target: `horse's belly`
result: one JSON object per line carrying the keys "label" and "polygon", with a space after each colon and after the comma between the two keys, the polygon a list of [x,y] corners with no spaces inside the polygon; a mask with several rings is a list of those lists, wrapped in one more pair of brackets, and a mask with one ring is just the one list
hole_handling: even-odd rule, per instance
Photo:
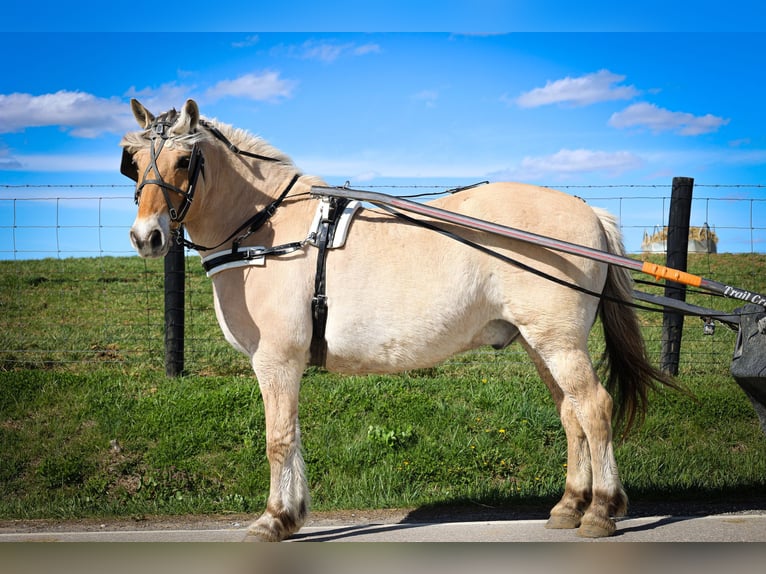
{"label": "horse's belly", "polygon": [[435,348],[422,348],[396,341],[392,341],[379,345],[370,345],[363,348],[345,348],[336,353],[329,349],[326,367],[329,371],[345,374],[381,374],[392,373],[429,367],[439,363],[461,350],[446,351]]}
{"label": "horse's belly", "polygon": [[512,343],[519,333],[515,326],[503,320],[491,320],[482,325],[470,326],[464,325],[446,326],[426,332],[422,329],[392,329],[390,324],[372,325],[368,322],[351,329],[344,335],[328,337],[328,351],[327,368],[332,371],[350,374],[373,373],[392,373],[433,366],[458,353],[486,345],[502,348]]}

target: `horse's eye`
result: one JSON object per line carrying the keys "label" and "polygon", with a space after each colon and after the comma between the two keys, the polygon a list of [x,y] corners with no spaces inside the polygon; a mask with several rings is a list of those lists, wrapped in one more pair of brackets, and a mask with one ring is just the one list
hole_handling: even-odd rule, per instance
{"label": "horse's eye", "polygon": [[183,170],[185,170],[189,168],[190,162],[190,156],[181,156],[177,161],[176,165],[176,169]]}

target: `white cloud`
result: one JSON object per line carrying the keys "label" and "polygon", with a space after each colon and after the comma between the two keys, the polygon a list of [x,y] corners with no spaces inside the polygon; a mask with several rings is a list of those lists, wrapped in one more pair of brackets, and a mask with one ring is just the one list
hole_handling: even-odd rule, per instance
{"label": "white cloud", "polygon": [[0,171],[58,172],[109,172],[116,173],[119,167],[119,156],[117,152],[101,154],[23,154],[0,157]]}
{"label": "white cloud", "polygon": [[625,76],[614,74],[607,70],[601,70],[598,72],[574,78],[568,77],[554,81],[548,81],[544,87],[534,89],[521,95],[515,100],[516,104],[523,108],[529,108],[558,103],[566,103],[576,106],[583,106],[603,101],[632,99],[640,92],[633,86],[614,85],[625,80]]}
{"label": "white cloud", "polygon": [[[134,87],[129,88],[125,94],[126,97],[139,99],[150,111],[156,115],[172,108],[178,108],[190,97],[190,93],[195,89],[195,85],[185,85],[174,82],[168,82],[156,88],[152,88],[148,87],[138,90]],[[129,106],[124,104],[125,108],[132,119]],[[130,128],[135,130],[136,126],[135,121],[132,121]]]}
{"label": "white cloud", "polygon": [[357,56],[361,56],[369,54],[377,54],[382,52],[380,45],[376,44],[369,43],[354,48],[352,51],[353,54]]}
{"label": "white cloud", "polygon": [[10,153],[9,150],[3,147],[0,147],[0,171],[7,171],[20,169],[21,165],[17,158],[13,157]]}
{"label": "white cloud", "polygon": [[245,39],[237,42],[232,42],[232,47],[237,48],[244,48],[252,46],[257,44],[260,40],[258,35],[250,35],[245,37]]}
{"label": "white cloud", "polygon": [[439,93],[435,90],[426,89],[419,92],[413,95],[412,97],[414,100],[421,101],[425,103],[426,107],[434,107],[439,97]]}
{"label": "white cloud", "polygon": [[642,166],[644,162],[639,156],[627,151],[620,151],[612,152],[582,149],[563,149],[554,154],[545,156],[525,156],[520,163],[517,174],[529,179],[547,176],[568,176],[580,173],[597,172],[606,172],[612,175],[618,175],[626,171],[636,169]]}
{"label": "white cloud", "polygon": [[123,132],[129,124],[130,116],[129,109],[121,99],[115,97],[107,99],[83,92],[62,90],[55,93],[43,94],[37,96],[25,93],[0,94],[0,133],[17,132],[32,127],[58,126],[69,130],[73,136],[88,138],[96,137],[105,132]]}
{"label": "white cloud", "polygon": [[344,43],[340,43],[332,41],[319,41],[309,40],[298,46],[290,46],[287,50],[288,55],[302,59],[317,60],[326,63],[331,63],[344,55],[363,56],[370,54],[376,54],[382,51],[380,45],[372,43],[358,45],[352,42]]}
{"label": "white cloud", "polygon": [[205,92],[205,96],[211,100],[217,100],[226,97],[237,97],[259,101],[276,101],[283,98],[290,98],[297,82],[280,78],[279,72],[267,71],[260,74],[253,73],[240,76],[232,80],[224,80],[219,82]]}
{"label": "white cloud", "polygon": [[350,44],[339,44],[323,42],[319,43],[313,42],[306,42],[303,46],[302,58],[307,59],[313,59],[328,63],[336,60],[345,51],[353,46]]}
{"label": "white cloud", "polygon": [[[157,114],[175,107],[177,109],[190,97],[197,99],[198,103],[213,102],[228,97],[233,97],[259,101],[268,101],[272,102],[291,97],[294,89],[298,85],[296,81],[281,78],[279,72],[271,71],[265,71],[261,73],[253,73],[245,74],[230,80],[221,80],[201,93],[197,85],[171,82],[162,85],[157,88],[147,87],[139,90],[132,86],[126,93],[126,97],[139,99],[148,109]],[[130,127],[135,127],[134,122]]]}
{"label": "white cloud", "polygon": [[384,152],[370,154],[361,154],[356,157],[348,157],[344,159],[321,157],[294,157],[295,162],[305,172],[328,178],[344,178],[359,182],[380,178],[429,178],[438,180],[444,178],[485,178],[491,173],[497,172],[503,168],[501,164],[474,162],[466,159],[463,163],[420,160],[409,157],[387,157]]}
{"label": "white cloud", "polygon": [[582,149],[563,149],[554,154],[541,156],[529,156],[519,159],[513,167],[508,167],[507,158],[499,160],[462,158],[456,162],[442,161],[436,158],[388,157],[384,153],[360,155],[343,159],[315,157],[294,157],[296,163],[307,173],[317,174],[329,180],[338,179],[350,179],[353,184],[380,178],[394,178],[414,180],[424,178],[438,182],[447,179],[509,181],[565,180],[581,174],[598,174],[612,177],[644,167],[647,163],[643,158],[629,151],[605,151]]}
{"label": "white cloud", "polygon": [[617,128],[646,127],[656,133],[664,131],[673,131],[681,135],[693,136],[717,131],[721,126],[728,124],[730,120],[709,114],[698,116],[684,112],[676,112],[661,108],[651,103],[641,102],[630,106],[624,110],[613,114],[609,121],[609,125]]}

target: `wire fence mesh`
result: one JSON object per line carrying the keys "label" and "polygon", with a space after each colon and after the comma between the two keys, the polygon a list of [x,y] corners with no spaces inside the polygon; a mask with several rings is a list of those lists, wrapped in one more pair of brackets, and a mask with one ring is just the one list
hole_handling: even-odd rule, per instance
{"label": "wire fence mesh", "polygon": [[[42,368],[51,369],[78,369],[88,365],[112,365],[133,369],[163,369],[163,262],[138,259],[130,245],[127,234],[135,214],[132,196],[119,186],[51,186],[0,186],[0,369]],[[761,185],[695,185],[691,226],[709,225],[718,237],[718,252],[691,256],[689,272],[755,291],[766,292],[766,198]],[[226,344],[215,320],[211,287],[195,252],[186,252],[186,372],[198,374],[249,374],[249,362]],[[640,251],[644,237],[661,229],[668,216],[670,186],[557,186],[619,216],[627,250],[638,257],[648,257]],[[734,344],[734,333],[720,326],[714,336],[702,336],[702,322],[687,317],[683,338],[681,365],[687,369],[726,369]],[[528,360],[518,346],[502,351],[482,349],[457,358],[455,362],[491,363]],[[650,354],[658,361],[661,335],[661,314],[640,314]],[[738,302],[691,294],[688,300],[713,309],[731,310]],[[598,334],[592,338],[594,354],[601,352]],[[403,195],[399,188],[390,192]]]}

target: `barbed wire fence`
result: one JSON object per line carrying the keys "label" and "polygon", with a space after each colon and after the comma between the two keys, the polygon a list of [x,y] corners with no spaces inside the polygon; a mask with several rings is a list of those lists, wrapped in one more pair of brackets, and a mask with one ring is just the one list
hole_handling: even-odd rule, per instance
{"label": "barbed wire fence", "polygon": [[[83,365],[112,365],[129,369],[163,369],[164,350],[163,261],[138,259],[128,241],[128,231],[136,214],[130,185],[0,185],[0,369],[81,369]],[[718,252],[735,252],[747,260],[736,279],[731,276],[729,255],[707,254],[695,257],[693,271],[713,280],[722,274],[741,288],[766,291],[766,273],[762,266],[766,260],[766,194],[762,185],[696,184],[691,225],[708,224],[719,237]],[[186,318],[186,373],[215,375],[250,374],[250,363],[225,343],[214,316],[211,287],[195,252],[187,252],[185,288]],[[599,186],[555,186],[619,216],[628,252],[640,256],[642,239],[667,223],[671,185],[627,185]],[[713,337],[702,337],[702,323],[690,317],[685,324],[682,364],[687,368],[706,369],[728,363],[734,344],[734,334],[720,328]],[[454,362],[480,364],[528,360],[522,350],[514,345],[504,352],[482,349],[457,358]],[[662,319],[659,315],[641,315],[650,352],[658,354]],[[386,186],[392,194],[439,192],[452,186]],[[706,298],[695,302],[711,308],[729,310],[737,306],[735,302]]]}

